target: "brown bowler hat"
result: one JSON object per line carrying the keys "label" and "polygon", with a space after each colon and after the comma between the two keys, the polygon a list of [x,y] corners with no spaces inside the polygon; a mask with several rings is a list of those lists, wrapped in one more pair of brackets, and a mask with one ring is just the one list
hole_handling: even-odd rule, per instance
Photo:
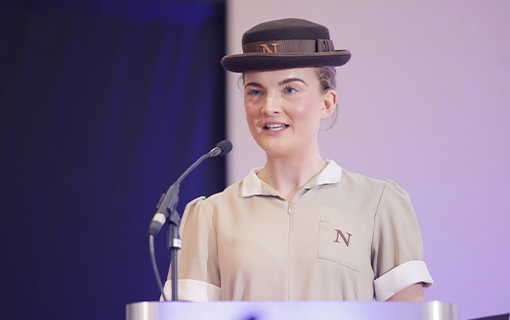
{"label": "brown bowler hat", "polygon": [[221,61],[222,66],[227,70],[234,72],[242,72],[252,70],[284,69],[302,67],[329,66],[341,66],[347,63],[351,56],[349,50],[335,50],[328,30],[325,26],[302,19],[289,18],[265,22],[255,26],[244,33],[242,40],[243,54],[227,55]]}

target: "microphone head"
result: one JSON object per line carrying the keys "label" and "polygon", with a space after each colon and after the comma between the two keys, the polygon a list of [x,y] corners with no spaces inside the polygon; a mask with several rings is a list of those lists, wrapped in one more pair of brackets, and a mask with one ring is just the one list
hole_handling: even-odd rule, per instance
{"label": "microphone head", "polygon": [[219,155],[219,156],[223,156],[227,154],[232,150],[233,146],[231,142],[227,139],[220,142],[216,145],[217,147],[221,148],[221,152]]}

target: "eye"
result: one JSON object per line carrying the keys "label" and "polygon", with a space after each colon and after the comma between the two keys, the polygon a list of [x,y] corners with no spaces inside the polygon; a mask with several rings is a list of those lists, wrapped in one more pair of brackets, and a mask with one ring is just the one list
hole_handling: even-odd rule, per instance
{"label": "eye", "polygon": [[247,95],[252,96],[260,96],[262,94],[261,90],[255,89],[248,89],[247,91]]}
{"label": "eye", "polygon": [[289,86],[284,87],[283,92],[284,93],[288,94],[292,94],[296,92],[298,92],[296,91],[298,90],[293,87],[289,85]]}

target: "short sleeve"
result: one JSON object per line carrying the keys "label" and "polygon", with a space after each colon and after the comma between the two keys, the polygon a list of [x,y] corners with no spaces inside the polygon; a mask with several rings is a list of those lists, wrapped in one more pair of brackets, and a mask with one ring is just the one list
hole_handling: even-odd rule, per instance
{"label": "short sleeve", "polygon": [[423,244],[416,216],[408,195],[403,189],[394,182],[388,180],[381,196],[375,217],[372,247],[372,258],[375,277],[374,286],[376,300],[381,301],[386,300],[399,291],[415,283],[421,282],[428,286],[432,285],[432,279],[423,260]]}
{"label": "short sleeve", "polygon": [[[180,227],[180,233],[182,241],[182,247],[178,254],[179,266],[178,270],[179,276],[178,290],[179,300],[194,301],[210,301],[221,300],[220,280],[218,262],[218,257],[216,237],[216,230],[212,222],[212,215],[206,210],[205,199],[203,196],[190,202],[186,207]],[[168,278],[164,289],[166,297],[171,296],[171,275],[169,271]]]}

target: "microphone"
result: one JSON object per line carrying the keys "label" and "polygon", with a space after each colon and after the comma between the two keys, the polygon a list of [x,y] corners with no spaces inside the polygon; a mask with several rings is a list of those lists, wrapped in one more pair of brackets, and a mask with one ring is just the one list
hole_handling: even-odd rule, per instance
{"label": "microphone", "polygon": [[210,157],[223,156],[227,154],[231,151],[233,147],[232,143],[228,140],[223,140],[216,145],[216,147],[212,149],[209,153]]}
{"label": "microphone", "polygon": [[171,217],[171,213],[175,211],[177,204],[180,184],[185,177],[203,161],[208,158],[219,156],[224,156],[230,152],[233,148],[232,143],[228,140],[223,140],[216,145],[212,150],[202,156],[180,176],[178,180],[173,184],[169,188],[161,197],[156,207],[156,213],[153,218],[149,228],[149,234],[155,236],[158,234],[167,219],[171,218],[173,224],[179,226],[180,222],[180,218],[178,214]]}

